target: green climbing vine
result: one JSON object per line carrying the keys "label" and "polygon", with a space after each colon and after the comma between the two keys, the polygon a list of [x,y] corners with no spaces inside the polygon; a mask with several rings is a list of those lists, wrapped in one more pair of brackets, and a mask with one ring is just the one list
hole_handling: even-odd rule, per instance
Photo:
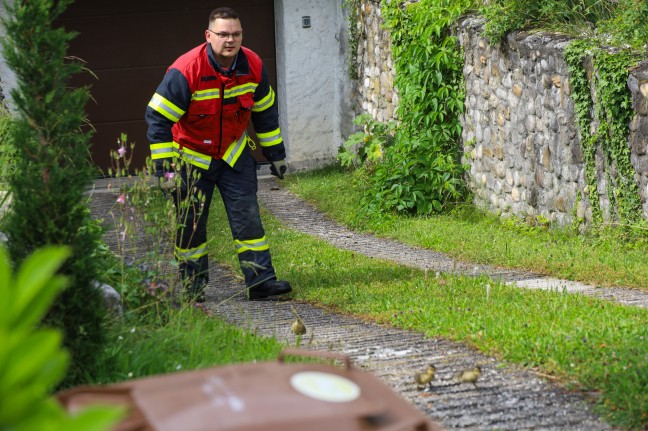
{"label": "green climbing vine", "polygon": [[358,76],[357,54],[359,41],[363,35],[361,29],[359,28],[360,20],[360,16],[361,0],[343,0],[341,7],[347,11],[348,21],[348,47],[347,72],[350,79],[357,80]]}
{"label": "green climbing vine", "polygon": [[[600,224],[606,216],[614,221],[624,223],[639,223],[642,219],[641,202],[635,179],[635,171],[630,161],[630,149],[628,144],[629,124],[634,114],[629,93],[626,86],[629,68],[638,61],[637,55],[627,50],[611,53],[593,42],[586,40],[574,40],[565,50],[565,59],[568,65],[570,77],[571,97],[574,102],[585,166],[586,185],[584,192],[592,210],[593,224]],[[596,165],[597,155],[604,162],[607,188],[605,194],[610,203],[610,214],[604,214],[598,189],[599,180]]]}
{"label": "green climbing vine", "polygon": [[381,15],[385,27],[390,33],[395,82],[399,97],[397,115],[399,122],[392,145],[384,146],[381,160],[371,166],[372,171],[368,177],[369,184],[363,200],[360,217],[393,211],[402,213],[427,214],[440,211],[448,204],[464,199],[467,192],[463,176],[465,169],[461,162],[462,153],[460,116],[464,109],[465,87],[463,79],[463,53],[457,39],[450,30],[451,26],[473,1],[426,0],[405,4],[401,2],[382,0]]}

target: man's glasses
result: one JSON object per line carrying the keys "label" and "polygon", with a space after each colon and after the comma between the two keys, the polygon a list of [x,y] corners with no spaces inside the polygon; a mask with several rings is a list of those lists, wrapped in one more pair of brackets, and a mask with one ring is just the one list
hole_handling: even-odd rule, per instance
{"label": "man's glasses", "polygon": [[207,29],[214,34],[220,39],[222,40],[226,40],[230,38],[230,37],[235,40],[238,40],[242,38],[243,32],[241,31],[232,33],[222,32],[215,32],[210,29]]}

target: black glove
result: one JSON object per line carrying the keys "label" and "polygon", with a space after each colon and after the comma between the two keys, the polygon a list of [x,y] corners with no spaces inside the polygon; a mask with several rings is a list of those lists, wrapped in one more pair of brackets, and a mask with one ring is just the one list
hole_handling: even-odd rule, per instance
{"label": "black glove", "polygon": [[162,159],[158,159],[154,161],[155,171],[154,176],[158,178],[164,178],[166,173],[172,172],[173,174],[174,170],[172,163],[173,159],[171,158],[166,158]]}
{"label": "black glove", "polygon": [[284,180],[284,175],[287,170],[287,165],[285,160],[276,160],[278,161],[273,161],[272,160],[270,169],[272,175],[276,176],[280,179]]}
{"label": "black glove", "polygon": [[158,180],[158,184],[164,195],[168,198],[170,193],[174,192],[176,187],[176,183],[174,169],[171,163],[171,159],[159,159],[155,161],[155,171],[154,175]]}

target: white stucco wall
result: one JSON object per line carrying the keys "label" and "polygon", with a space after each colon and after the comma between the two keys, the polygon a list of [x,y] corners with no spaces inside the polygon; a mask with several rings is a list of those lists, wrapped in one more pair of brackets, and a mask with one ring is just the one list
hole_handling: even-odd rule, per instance
{"label": "white stucco wall", "polygon": [[[337,149],[348,135],[352,125],[351,86],[347,74],[346,60],[347,26],[340,0],[275,0],[275,16],[277,55],[277,91],[282,131],[287,144],[288,162],[291,170],[306,170],[332,163],[337,158]],[[310,16],[311,28],[302,28],[302,16]]]}

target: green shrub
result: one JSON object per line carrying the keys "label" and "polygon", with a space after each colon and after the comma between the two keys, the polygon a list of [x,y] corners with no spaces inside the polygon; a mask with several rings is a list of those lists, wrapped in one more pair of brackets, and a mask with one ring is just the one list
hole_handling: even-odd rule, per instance
{"label": "green shrub", "polygon": [[[6,186],[10,172],[13,170],[15,150],[11,138],[10,130],[11,116],[6,107],[0,104],[0,190],[4,190]],[[3,201],[3,197],[0,196],[0,206]]]}
{"label": "green shrub", "polygon": [[12,275],[7,252],[0,246],[0,347],[0,431],[29,431],[36,430],[77,431],[104,430],[113,425],[121,413],[113,408],[93,408],[84,410],[73,417],[67,414],[49,394],[64,375],[69,356],[61,347],[61,333],[54,329],[36,328],[56,295],[60,293],[66,283],[65,278],[55,273],[69,255],[69,249],[61,247],[51,247],[38,250],[26,258],[16,273]]}
{"label": "green shrub", "polygon": [[101,262],[96,256],[102,234],[97,224],[92,221],[84,192],[94,178],[95,171],[89,157],[90,135],[81,129],[87,123],[84,107],[90,96],[87,88],[70,89],[70,78],[84,69],[81,62],[66,56],[68,43],[75,36],[61,28],[53,29],[53,23],[72,1],[36,0],[15,0],[12,5],[6,5],[6,16],[3,20],[7,36],[2,40],[4,56],[8,65],[16,74],[18,87],[11,93],[17,113],[11,128],[11,140],[16,144],[15,169],[8,179],[13,202],[3,226],[9,239],[8,248],[14,264],[18,265],[33,251],[45,245],[69,245],[72,257],[59,270],[70,280],[69,286],[57,299],[45,318],[48,324],[63,329],[64,344],[70,351],[73,360],[63,385],[82,383],[95,367],[95,358],[104,341],[102,322],[105,312],[101,292],[92,286],[99,273]]}
{"label": "green shrub", "polygon": [[442,1],[422,0],[402,7],[396,2],[384,3],[382,11],[386,26],[390,31],[395,69],[395,85],[399,92],[400,100],[397,113],[400,123],[395,133],[394,144],[384,148],[383,156],[370,177],[370,185],[363,199],[359,217],[373,216],[377,213],[397,212],[413,214],[428,214],[440,211],[446,206],[466,197],[466,187],[463,178],[465,168],[461,163],[462,149],[460,116],[464,109],[463,55],[457,40],[449,31],[450,27],[461,14],[471,7],[472,1]]}
{"label": "green shrub", "polygon": [[502,39],[507,33],[516,30],[545,28],[545,29],[576,34],[583,32],[592,33],[592,28],[600,21],[611,18],[614,7],[610,1],[592,0],[493,0],[483,7],[481,11],[487,20],[486,27],[486,34],[496,42]]}
{"label": "green shrub", "polygon": [[601,22],[599,26],[599,34],[615,46],[622,46],[627,45],[635,49],[644,53],[648,52],[648,21],[646,18],[648,15],[648,2],[644,0],[643,1],[631,0],[619,0],[618,6],[613,17],[608,20]]}
{"label": "green shrub", "polygon": [[367,162],[373,165],[381,160],[385,148],[387,148],[393,145],[396,126],[396,122],[391,122],[383,123],[373,120],[370,114],[361,114],[354,119],[354,124],[361,127],[362,131],[357,132],[349,136],[347,140],[341,146],[338,153],[338,159],[343,167],[359,168]]}

